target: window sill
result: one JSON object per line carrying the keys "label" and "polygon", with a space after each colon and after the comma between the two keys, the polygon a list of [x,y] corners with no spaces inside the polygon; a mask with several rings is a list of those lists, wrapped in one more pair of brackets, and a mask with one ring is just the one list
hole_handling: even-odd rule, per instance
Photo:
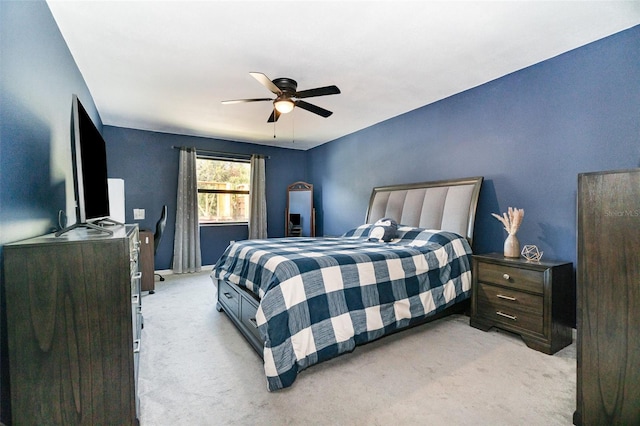
{"label": "window sill", "polygon": [[199,225],[201,227],[206,227],[237,226],[248,226],[248,222],[200,222]]}

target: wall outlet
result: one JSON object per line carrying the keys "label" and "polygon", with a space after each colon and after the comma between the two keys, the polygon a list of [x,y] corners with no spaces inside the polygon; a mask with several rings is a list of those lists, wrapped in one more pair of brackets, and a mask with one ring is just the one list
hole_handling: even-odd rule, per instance
{"label": "wall outlet", "polygon": [[144,220],[145,218],[145,209],[133,209],[133,212],[134,220]]}

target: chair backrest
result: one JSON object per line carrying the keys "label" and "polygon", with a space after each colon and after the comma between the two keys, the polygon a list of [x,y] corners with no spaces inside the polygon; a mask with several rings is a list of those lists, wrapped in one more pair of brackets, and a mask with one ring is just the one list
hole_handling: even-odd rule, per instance
{"label": "chair backrest", "polygon": [[156,228],[154,236],[154,255],[157,251],[157,249],[162,238],[166,224],[167,218],[168,208],[165,204],[162,209],[162,213],[160,218],[156,224]]}
{"label": "chair backrest", "polygon": [[292,213],[294,214],[290,214],[289,217],[290,222],[294,225],[300,225],[301,223],[301,214]]}

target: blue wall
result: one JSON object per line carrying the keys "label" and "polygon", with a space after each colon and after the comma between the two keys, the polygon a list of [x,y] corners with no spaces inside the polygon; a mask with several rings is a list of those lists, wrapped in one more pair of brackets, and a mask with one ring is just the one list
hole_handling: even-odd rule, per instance
{"label": "blue wall", "polygon": [[35,236],[48,232],[57,225],[57,211],[62,210],[70,211],[72,222],[75,217],[70,134],[73,92],[77,94],[100,131],[102,125],[91,95],[60,32],[46,3],[42,1],[24,2],[1,2],[2,57],[0,125],[0,244]]}
{"label": "blue wall", "polygon": [[498,221],[489,214],[505,212],[509,206],[523,208],[526,214],[518,236],[522,244],[536,244],[546,257],[576,262],[576,202],[577,174],[582,172],[640,167],[640,25],[633,28],[480,86],[365,129],[309,151],[309,177],[315,187],[319,234],[338,234],[363,222],[372,187],[376,186],[473,176],[485,176],[478,208],[474,246],[476,252],[501,251],[506,234]]}
{"label": "blue wall", "polygon": [[[167,204],[169,213],[165,233],[161,241],[156,258],[156,269],[170,269],[172,260],[176,205],[179,151],[171,146],[188,146],[206,150],[248,154],[254,153],[267,155],[266,168],[268,233],[269,237],[284,237],[284,229],[287,186],[296,181],[306,179],[306,152],[295,150],[271,147],[206,138],[153,132],[108,126],[104,126],[103,132],[107,145],[109,177],[122,178],[125,182],[126,223],[139,223],[142,229],[155,230],[155,224],[160,216],[162,205]],[[211,265],[215,263],[231,240],[247,239],[247,226],[219,225],[201,226],[201,248],[203,265]],[[133,208],[142,208],[146,210],[145,220],[134,221],[133,216]]]}
{"label": "blue wall", "polygon": [[[70,129],[72,94],[77,94],[99,129],[101,125],[92,97],[45,1],[14,2],[0,0],[0,245],[46,233],[57,226],[57,214],[60,209],[74,213],[74,201],[70,143]],[[6,340],[4,288],[0,277],[0,421],[10,425],[9,388]]]}

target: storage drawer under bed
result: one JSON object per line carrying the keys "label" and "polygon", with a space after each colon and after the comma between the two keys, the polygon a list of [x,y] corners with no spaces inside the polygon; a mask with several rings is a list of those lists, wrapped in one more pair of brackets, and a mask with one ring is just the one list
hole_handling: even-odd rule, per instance
{"label": "storage drawer under bed", "polygon": [[218,281],[219,286],[218,288],[219,296],[219,300],[224,306],[229,313],[237,317],[239,316],[240,296],[237,290],[232,287],[227,283],[223,281]]}
{"label": "storage drawer under bed", "polygon": [[251,303],[254,302],[246,297],[241,297],[241,313],[240,317],[241,321],[247,328],[258,340],[262,341],[256,320],[257,304]]}
{"label": "storage drawer under bed", "polygon": [[260,302],[247,290],[230,283],[220,280],[216,280],[218,285],[218,311],[223,310],[237,327],[239,331],[243,334],[260,357],[263,357],[264,342],[259,331],[256,320],[256,313]]}

